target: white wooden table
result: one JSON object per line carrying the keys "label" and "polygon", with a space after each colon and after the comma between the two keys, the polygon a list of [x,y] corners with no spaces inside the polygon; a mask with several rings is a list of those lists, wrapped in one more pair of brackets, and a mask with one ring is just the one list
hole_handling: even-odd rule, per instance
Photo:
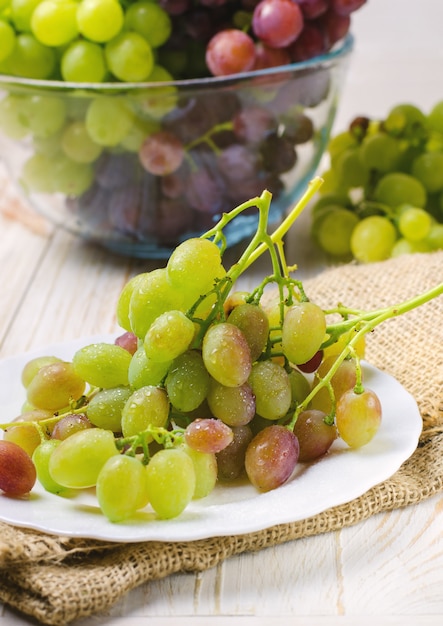
{"label": "white wooden table", "polygon": [[[207,626],[285,626],[291,622],[300,626],[390,625],[415,626],[441,625],[443,618],[443,495],[412,507],[376,516],[356,526],[320,536],[304,539],[229,559],[213,569],[199,574],[179,574],[140,587],[127,595],[105,615],[98,615],[79,622],[75,626],[140,626],[149,620],[157,626]],[[20,221],[10,217],[14,197],[6,186],[0,194],[0,358],[48,344],[117,329],[114,306],[121,289],[131,274],[154,267],[152,263],[113,257],[100,249],[89,247],[19,206]],[[368,4],[355,15],[353,29],[357,42],[335,127],[340,130],[357,114],[385,115],[391,105],[404,101],[412,102],[427,110],[443,96],[443,44],[441,38],[443,6],[439,0],[368,0]],[[287,243],[288,257],[299,265],[302,278],[323,268],[323,259],[313,256],[306,235],[310,222],[305,216]],[[0,626],[18,626],[36,623],[4,606],[0,612]],[[259,264],[244,278],[246,286],[256,284],[256,278],[263,270]]]}

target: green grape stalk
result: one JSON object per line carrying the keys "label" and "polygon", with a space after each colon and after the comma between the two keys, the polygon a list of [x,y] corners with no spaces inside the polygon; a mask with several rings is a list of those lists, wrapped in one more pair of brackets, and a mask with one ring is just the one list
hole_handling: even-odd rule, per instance
{"label": "green grape stalk", "polygon": [[329,144],[330,167],[323,175],[325,182],[312,208],[312,240],[331,257],[347,261],[353,258],[362,263],[378,261],[404,254],[423,253],[443,249],[443,102],[437,102],[427,114],[413,104],[403,103],[393,106],[384,119],[376,120],[362,116],[356,117],[345,131],[334,136]]}
{"label": "green grape stalk", "polygon": [[[246,478],[258,492],[271,491],[297,478],[299,464],[322,460],[330,453],[338,439],[354,450],[366,445],[376,437],[383,418],[383,406],[375,390],[365,383],[365,336],[383,322],[414,309],[443,293],[443,283],[406,301],[371,311],[352,309],[340,302],[325,310],[312,300],[285,255],[283,238],[321,186],[323,179],[315,178],[285,220],[270,234],[268,230],[272,194],[267,190],[223,215],[218,223],[201,237],[188,239],[176,247],[164,267],[135,275],[124,285],[115,309],[121,331],[113,341],[85,345],[76,351],[69,362],[48,354],[28,361],[23,369],[21,381],[27,398],[21,414],[0,425],[5,434],[0,444],[0,489],[9,496],[26,496],[37,483],[53,497],[73,495],[85,489],[94,489],[101,512],[112,524],[133,518],[139,510],[149,509],[159,520],[177,518],[193,500],[207,497],[217,485],[233,487]],[[222,264],[226,247],[224,229],[244,211],[258,210],[258,228],[236,262],[228,268]],[[237,291],[237,279],[263,254],[269,254],[272,270],[251,292]]]}

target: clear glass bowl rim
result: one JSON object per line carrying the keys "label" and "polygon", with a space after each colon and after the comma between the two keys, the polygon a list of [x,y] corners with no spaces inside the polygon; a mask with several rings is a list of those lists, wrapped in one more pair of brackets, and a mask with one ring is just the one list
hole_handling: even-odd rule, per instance
{"label": "clear glass bowl rim", "polygon": [[214,88],[223,87],[241,82],[274,75],[283,72],[300,72],[312,69],[323,68],[333,65],[350,54],[354,47],[354,36],[350,32],[327,53],[307,60],[286,65],[246,72],[220,77],[209,77],[174,81],[154,82],[142,82],[132,83],[128,82],[96,83],[75,83],[62,81],[33,79],[17,77],[10,75],[0,74],[0,86],[10,87],[15,86],[54,89],[60,91],[85,90],[98,91],[124,91],[142,89],[161,89],[167,87],[176,87],[180,89],[196,87]]}

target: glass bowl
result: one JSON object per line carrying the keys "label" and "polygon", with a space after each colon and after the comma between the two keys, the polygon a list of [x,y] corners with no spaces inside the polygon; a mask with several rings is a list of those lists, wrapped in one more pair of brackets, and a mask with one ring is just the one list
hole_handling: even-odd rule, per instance
{"label": "glass bowl", "polygon": [[[122,83],[84,84],[14,78],[0,75],[0,155],[14,184],[37,211],[68,231],[117,253],[138,258],[166,258],[180,241],[203,233],[213,226],[223,213],[269,189],[272,194],[271,222],[277,223],[297,200],[314,174],[328,142],[353,42],[350,34],[329,53],[304,62],[224,77],[141,84]],[[257,213],[244,211],[225,231],[228,247],[253,234],[257,225]]]}

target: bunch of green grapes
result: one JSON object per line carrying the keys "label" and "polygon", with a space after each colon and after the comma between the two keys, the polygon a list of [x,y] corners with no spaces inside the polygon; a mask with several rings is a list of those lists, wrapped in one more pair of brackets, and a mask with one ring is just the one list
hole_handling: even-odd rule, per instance
{"label": "bunch of green grapes", "polygon": [[[0,488],[11,496],[28,492],[37,479],[48,492],[55,494],[95,488],[99,507],[109,520],[116,523],[134,516],[139,510],[149,507],[163,520],[179,516],[193,499],[207,496],[218,482],[231,484],[245,474],[257,491],[270,491],[291,480],[298,463],[309,463],[327,454],[338,436],[352,448],[364,446],[376,435],[382,419],[382,406],[375,392],[365,385],[360,360],[364,354],[365,334],[386,319],[413,308],[443,292],[443,284],[421,296],[390,308],[366,312],[351,311],[342,305],[326,311],[308,297],[301,282],[293,278],[283,252],[282,237],[318,187],[318,180],[273,235],[267,233],[271,194],[267,192],[235,208],[204,236],[186,240],[175,249],[164,267],[135,275],[123,288],[115,309],[122,331],[114,341],[83,345],[68,362],[50,355],[30,360],[23,369],[22,380],[27,399],[20,417],[2,426],[5,432],[0,447]],[[260,218],[256,233],[238,261],[228,269],[223,266],[224,228],[244,210],[258,209]],[[273,272],[249,293],[235,290],[237,278],[265,251],[270,255]]]}
{"label": "bunch of green grapes", "polygon": [[427,115],[413,104],[400,104],[392,108],[384,120],[376,121],[361,117],[355,119],[347,130],[332,138],[329,145],[330,169],[324,173],[325,182],[319,198],[313,206],[312,235],[315,242],[332,257],[346,259],[354,258],[362,262],[377,261],[407,253],[427,252],[443,248],[443,102],[438,102]]}

